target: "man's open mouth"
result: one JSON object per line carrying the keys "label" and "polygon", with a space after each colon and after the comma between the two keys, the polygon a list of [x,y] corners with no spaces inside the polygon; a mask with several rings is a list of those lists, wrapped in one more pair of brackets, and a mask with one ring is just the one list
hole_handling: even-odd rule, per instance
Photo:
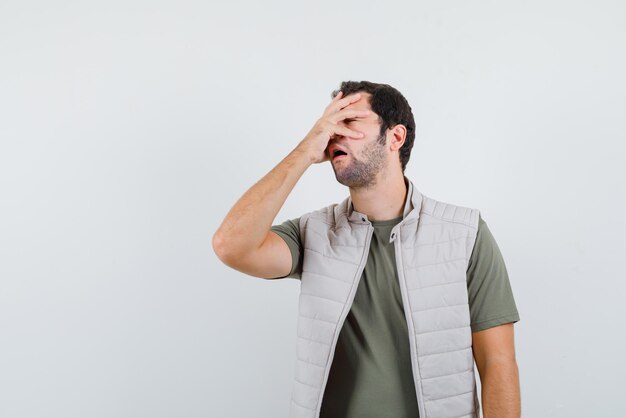
{"label": "man's open mouth", "polygon": [[333,160],[347,156],[347,153],[341,150],[338,149],[334,151],[333,156]]}

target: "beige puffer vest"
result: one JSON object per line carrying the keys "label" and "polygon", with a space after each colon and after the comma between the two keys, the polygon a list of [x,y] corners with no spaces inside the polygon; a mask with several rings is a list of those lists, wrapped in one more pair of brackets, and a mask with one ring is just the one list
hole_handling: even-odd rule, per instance
{"label": "beige puffer vest", "polygon": [[[412,369],[421,418],[479,417],[479,405],[475,378],[466,277],[466,271],[476,237],[479,217],[479,210],[438,201],[421,194],[405,176],[408,187],[403,220],[392,229],[390,242],[394,242],[398,276],[409,333]],[[343,202],[300,216],[300,229],[304,250],[298,318],[295,375],[291,397],[290,418],[318,418],[338,336],[352,304],[367,259],[373,227],[365,215],[354,210],[349,196]]]}

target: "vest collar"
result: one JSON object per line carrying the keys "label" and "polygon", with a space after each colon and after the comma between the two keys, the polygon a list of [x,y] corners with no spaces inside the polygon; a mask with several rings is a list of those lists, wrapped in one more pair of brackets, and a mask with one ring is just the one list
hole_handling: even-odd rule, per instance
{"label": "vest collar", "polygon": [[[399,225],[403,224],[416,222],[419,218],[419,214],[423,198],[421,193],[405,175],[404,180],[407,187],[407,196],[405,200],[405,204],[403,214],[403,218]],[[336,223],[341,224],[347,222],[361,224],[368,224],[370,223],[366,214],[359,212],[355,210],[350,195],[340,204],[341,212],[344,216],[340,216]]]}

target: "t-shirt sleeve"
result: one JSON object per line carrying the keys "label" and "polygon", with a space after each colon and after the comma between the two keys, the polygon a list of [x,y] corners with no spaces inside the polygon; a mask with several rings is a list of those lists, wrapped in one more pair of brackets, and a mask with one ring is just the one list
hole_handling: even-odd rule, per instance
{"label": "t-shirt sleeve", "polygon": [[287,244],[290,250],[292,257],[292,267],[290,273],[285,276],[276,278],[290,278],[301,279],[303,259],[303,253],[300,234],[299,222],[300,218],[296,218],[287,220],[281,224],[273,225],[270,229],[280,236]]}
{"label": "t-shirt sleeve", "polygon": [[507,323],[520,321],[503,257],[493,236],[483,219],[479,215],[479,221],[476,239],[467,269],[467,280],[469,305],[472,333]]}

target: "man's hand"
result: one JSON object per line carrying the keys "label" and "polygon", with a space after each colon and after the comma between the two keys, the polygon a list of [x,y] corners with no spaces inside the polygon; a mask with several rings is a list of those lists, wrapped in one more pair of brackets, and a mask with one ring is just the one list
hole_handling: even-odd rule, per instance
{"label": "man's hand", "polygon": [[344,119],[366,117],[372,112],[366,110],[344,109],[347,106],[357,101],[361,98],[361,94],[357,93],[341,98],[343,92],[339,92],[326,108],[323,114],[303,140],[296,147],[310,157],[311,163],[322,163],[330,159],[327,153],[328,142],[336,135],[357,138],[363,138],[363,133],[348,128],[342,123]]}

